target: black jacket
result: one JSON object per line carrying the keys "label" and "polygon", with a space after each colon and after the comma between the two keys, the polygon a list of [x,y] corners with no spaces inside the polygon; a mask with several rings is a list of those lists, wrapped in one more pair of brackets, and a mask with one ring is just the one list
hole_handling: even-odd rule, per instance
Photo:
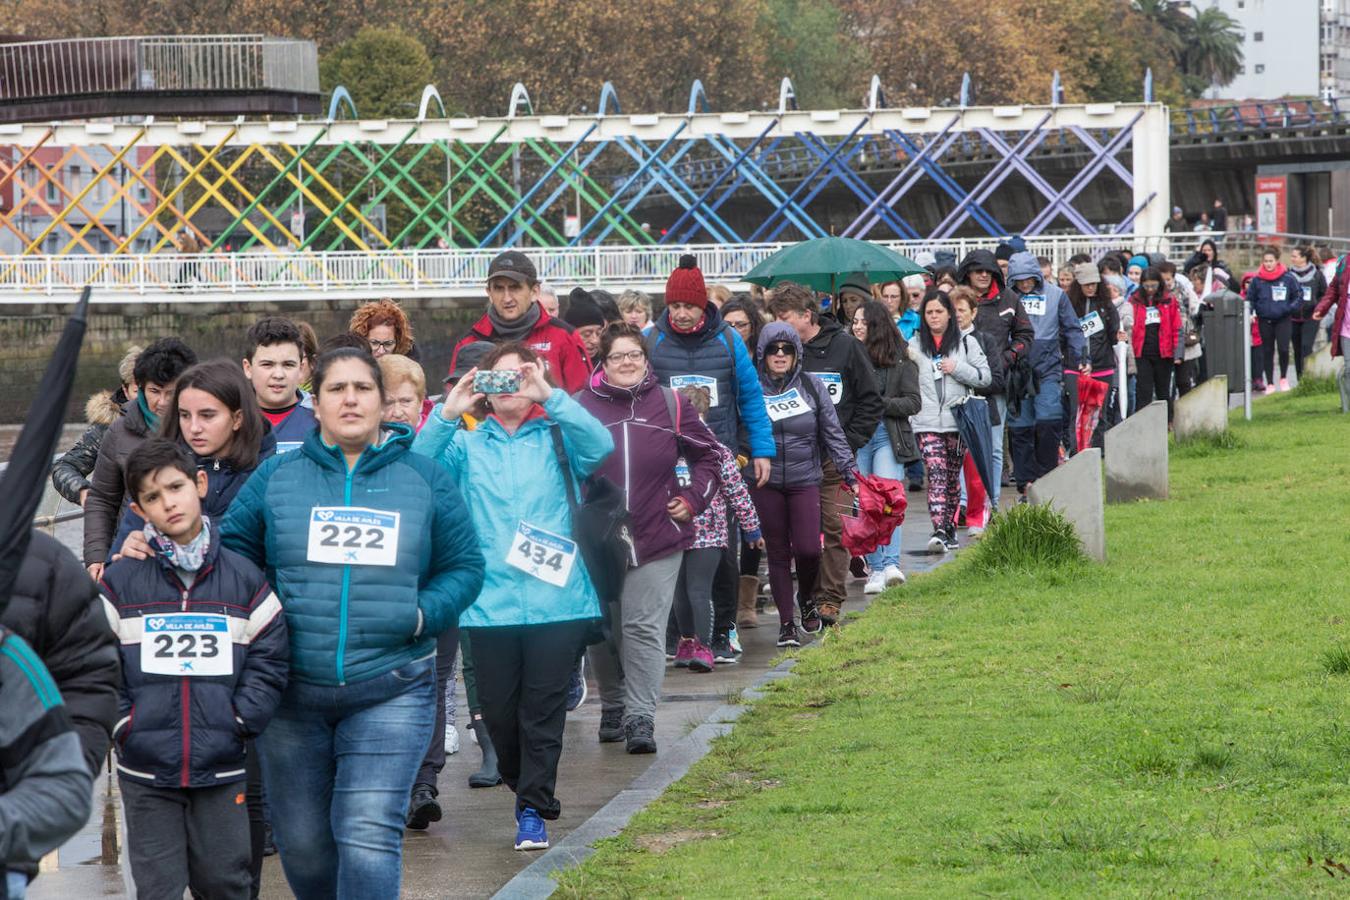
{"label": "black jacket", "polygon": [[1115,346],[1117,335],[1120,329],[1120,318],[1113,302],[1101,295],[1105,292],[1099,291],[1098,296],[1090,299],[1086,305],[1086,309],[1080,312],[1075,305],[1075,313],[1081,319],[1093,312],[1100,317],[1103,328],[1088,337],[1088,355],[1093,371],[1115,370],[1116,366]]}
{"label": "black jacket", "polygon": [[[989,398],[1003,395],[1006,390],[1006,373],[1005,364],[995,339],[979,330],[977,321],[973,334],[984,352],[989,365],[991,376],[990,384],[986,387],[974,389],[974,393],[978,396]],[[991,425],[996,427],[1001,423],[998,413],[997,404],[989,403]]]}
{"label": "black jacket", "polygon": [[832,320],[820,319],[820,332],[803,346],[802,369],[821,378],[835,403],[837,417],[851,447],[855,452],[870,440],[883,415],[883,403],[866,353],[861,344]]}
{"label": "black jacket", "polygon": [[1005,371],[1011,369],[1016,361],[1021,358],[1029,359],[1034,340],[1034,330],[1016,291],[1006,288],[996,298],[979,301],[975,323],[977,330],[991,339],[993,346],[1000,349]]}
{"label": "black jacket", "polygon": [[958,284],[968,285],[969,274],[976,271],[986,271],[992,273],[994,283],[1001,293],[1006,286],[1005,278],[1002,269],[998,264],[994,253],[986,249],[977,249],[969,252],[958,267],[956,277]]}
{"label": "black jacket", "polygon": [[883,420],[895,459],[902,464],[916,461],[921,458],[908,417],[918,413],[922,406],[917,365],[901,348],[902,355],[894,365],[887,367],[872,366],[883,401],[884,409]]}
{"label": "black jacket", "polygon": [[23,638],[44,662],[62,694],[66,710],[78,734],[85,760],[94,774],[102,764],[116,717],[120,672],[116,644],[103,613],[94,584],[73,554],[50,535],[34,530],[8,605],[0,615],[0,622]]}
{"label": "black jacket", "polygon": [[111,425],[103,438],[90,482],[90,491],[85,504],[83,558],[86,566],[105,562],[126,501],[123,469],[132,451],[149,436],[150,428],[144,418],[138,403],[128,401],[122,417]]}
{"label": "black jacket", "polygon": [[94,469],[99,449],[106,431],[121,414],[126,399],[120,387],[115,395],[105,390],[90,397],[86,405],[86,417],[89,427],[75,444],[58,459],[53,467],[51,477],[53,485],[60,495],[71,503],[79,505],[81,492],[90,488],[88,477]]}
{"label": "black jacket", "polygon": [[[185,589],[167,558],[159,555],[147,560],[123,559],[108,565],[100,582],[106,616],[117,633],[125,682],[114,737],[119,773],[140,783],[171,788],[205,787],[245,780],[245,740],[258,736],[269,722],[288,679],[289,641],[285,616],[279,601],[260,569],[242,555],[222,547],[214,531],[206,557],[191,586]],[[199,664],[216,653],[231,653],[231,674],[184,676],[143,672],[141,643],[148,619],[179,612],[222,614],[230,626],[225,638],[193,646],[197,658],[169,657],[177,665]],[[170,651],[176,648],[171,636],[165,636]]]}

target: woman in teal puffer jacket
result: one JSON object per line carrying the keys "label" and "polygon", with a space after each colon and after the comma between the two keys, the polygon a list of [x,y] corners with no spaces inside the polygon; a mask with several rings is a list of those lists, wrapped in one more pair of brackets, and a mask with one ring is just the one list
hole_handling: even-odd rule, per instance
{"label": "woman in teal puffer jacket", "polygon": [[[598,597],[572,537],[572,518],[564,479],[573,478],[575,495],[580,497],[580,485],[615,449],[609,430],[563,391],[548,385],[538,355],[520,343],[499,344],[481,363],[481,370],[519,371],[521,383],[513,393],[474,394],[475,369],[466,374],[428,418],[413,448],[446,464],[459,483],[486,558],[485,583],[477,601],[460,619],[474,650],[479,698],[504,782],[515,792],[516,850],[539,849],[549,846],[544,821],[557,819],[561,807],[554,794],[565,721],[568,679],[601,612]],[[462,425],[464,413],[473,412],[480,423],[472,432]],[[567,470],[563,470],[554,441],[555,432],[561,439]]]}

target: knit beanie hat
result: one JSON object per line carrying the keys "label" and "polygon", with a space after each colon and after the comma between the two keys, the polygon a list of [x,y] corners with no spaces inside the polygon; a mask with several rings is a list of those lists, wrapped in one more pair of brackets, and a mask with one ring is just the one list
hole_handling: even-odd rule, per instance
{"label": "knit beanie hat", "polygon": [[568,308],[561,318],[575,328],[590,326],[604,326],[606,321],[600,308],[593,298],[591,294],[582,288],[576,287],[570,293],[568,299]]}
{"label": "knit beanie hat", "polygon": [[997,245],[995,252],[995,259],[999,261],[1005,261],[1009,260],[1015,251],[1012,245],[1006,242],[1002,242]]}
{"label": "knit beanie hat", "polygon": [[1134,266],[1138,266],[1141,270],[1146,269],[1152,264],[1147,255],[1139,254],[1132,257],[1128,260],[1127,268]]}
{"label": "knit beanie hat", "polygon": [[1074,278],[1080,285],[1097,284],[1101,282],[1101,276],[1097,266],[1091,263],[1082,263],[1075,266],[1073,270]]}
{"label": "knit beanie hat", "polygon": [[705,310],[708,303],[707,292],[702,272],[698,268],[694,255],[687,254],[681,256],[677,267],[668,278],[665,289],[665,304],[679,302],[697,306]]}
{"label": "knit beanie hat", "polygon": [[841,298],[846,294],[857,296],[865,301],[873,299],[870,283],[864,273],[853,273],[846,277],[837,292]]}

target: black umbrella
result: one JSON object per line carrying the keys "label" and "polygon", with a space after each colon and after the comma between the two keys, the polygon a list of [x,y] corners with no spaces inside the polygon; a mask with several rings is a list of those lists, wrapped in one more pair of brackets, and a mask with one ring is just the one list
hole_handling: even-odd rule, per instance
{"label": "black umbrella", "polygon": [[62,334],[37,390],[35,402],[29,412],[0,485],[0,495],[7,499],[0,511],[0,612],[8,604],[13,586],[30,541],[33,519],[44,492],[53,456],[61,434],[85,330],[90,288],[86,286]]}
{"label": "black umbrella", "polygon": [[969,395],[953,408],[959,433],[967,449],[970,453],[978,474],[985,486],[988,494],[992,497],[994,492],[993,441],[988,402],[985,398]]}

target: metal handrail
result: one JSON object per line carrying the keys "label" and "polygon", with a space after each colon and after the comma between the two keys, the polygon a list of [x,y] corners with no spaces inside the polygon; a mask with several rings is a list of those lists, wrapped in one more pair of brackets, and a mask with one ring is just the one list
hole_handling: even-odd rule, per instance
{"label": "metal handrail", "polygon": [[205,92],[280,91],[318,94],[317,49],[312,42],[251,35],[172,36],[168,35],[70,39],[0,44],[0,102],[120,92]]}
{"label": "metal handrail", "polygon": [[[268,299],[269,295],[284,293],[287,297],[319,297],[338,290],[376,295],[389,290],[432,296],[447,294],[478,295],[487,276],[489,263],[501,248],[477,249],[254,253],[0,256],[0,304],[41,302],[46,298],[68,298],[87,283],[95,286],[94,302],[133,302],[142,297],[211,301],[226,295],[238,299]],[[684,253],[695,254],[707,280],[736,283],[755,265],[792,242],[625,246],[525,247],[543,278],[555,283],[615,286],[660,287]],[[1170,234],[1067,234],[1026,237],[1027,249],[1058,264],[1081,252],[1096,257],[1111,249],[1127,247],[1137,252],[1161,252],[1174,257],[1190,253],[1205,236],[1221,240],[1226,248],[1248,250],[1273,238],[1286,243],[1309,242],[1341,252],[1350,250],[1350,240],[1320,236],[1182,232]],[[987,236],[942,240],[892,240],[876,242],[912,257],[918,251],[952,250],[959,258],[975,248],[993,248],[1001,239]]]}

